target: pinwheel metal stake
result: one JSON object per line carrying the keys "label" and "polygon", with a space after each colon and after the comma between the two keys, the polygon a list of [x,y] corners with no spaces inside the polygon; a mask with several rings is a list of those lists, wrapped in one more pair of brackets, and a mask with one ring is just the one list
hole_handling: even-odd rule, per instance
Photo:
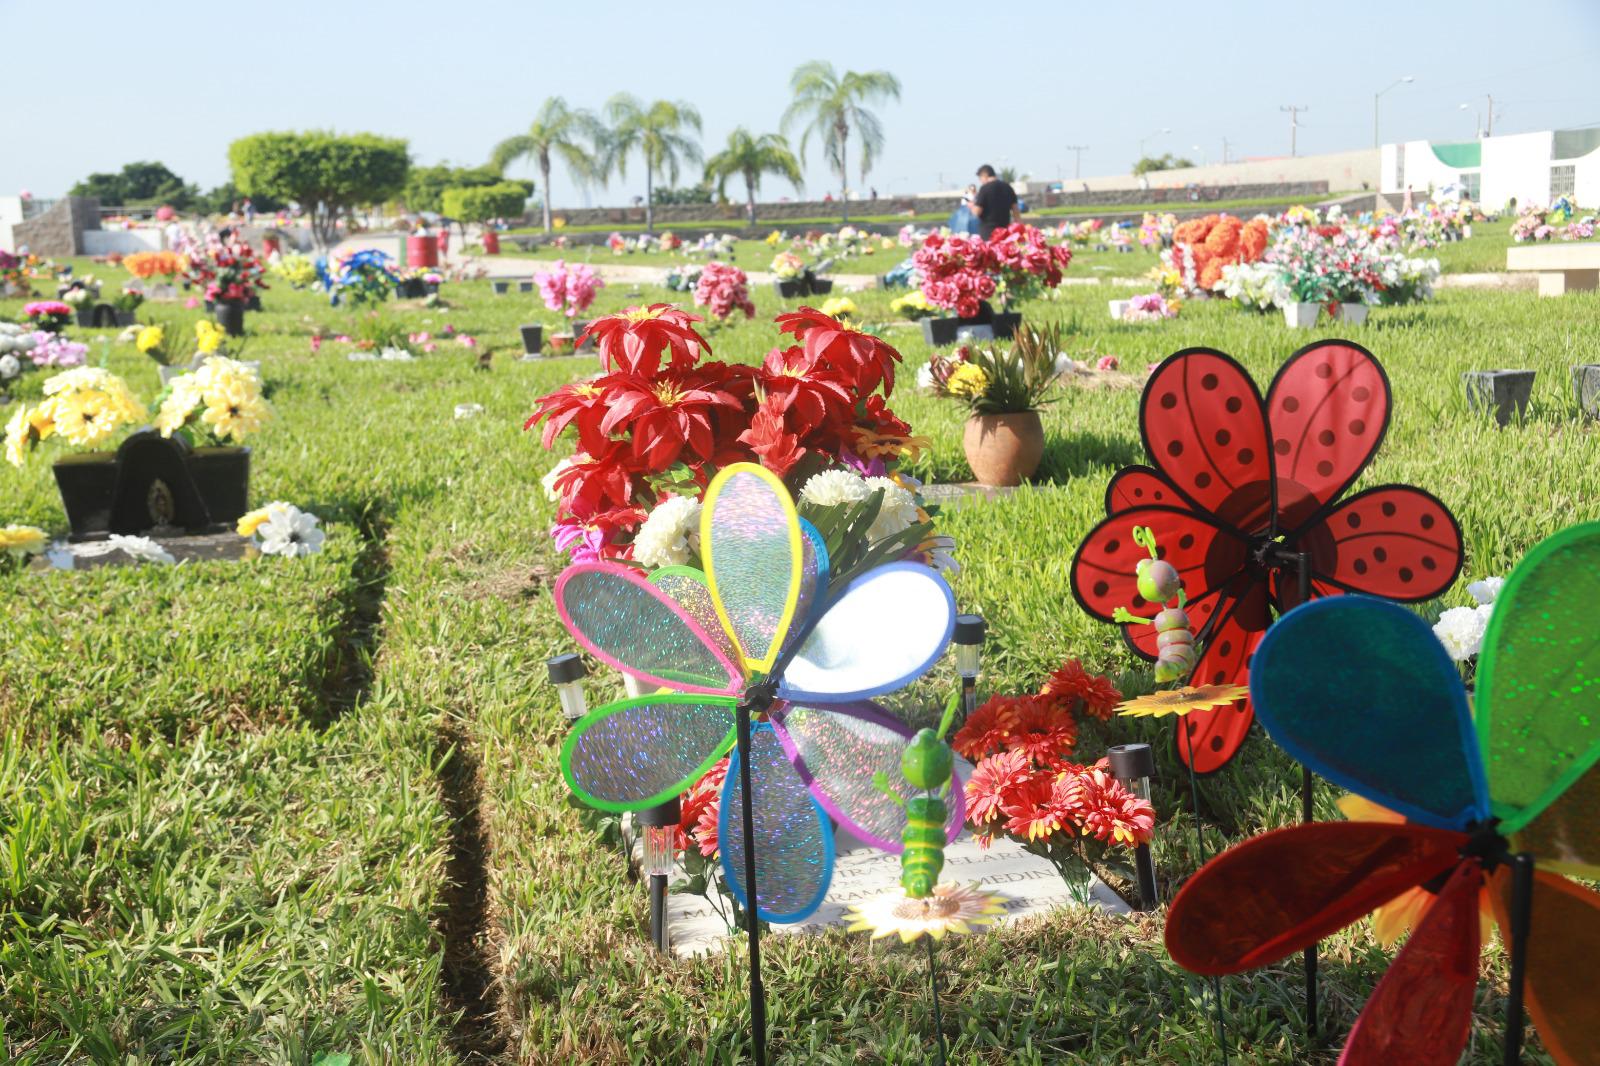
{"label": "pinwheel metal stake", "polygon": [[1422,908],[1411,934],[1361,1012],[1340,1059],[1349,1066],[1395,1063],[1447,1066],[1457,1062],[1468,1038],[1479,971],[1481,898],[1488,898],[1512,955],[1504,1061],[1518,1061],[1524,1003],[1550,1055],[1561,1065],[1600,1063],[1600,1000],[1585,977],[1600,954],[1600,895],[1561,874],[1600,878],[1600,642],[1590,618],[1600,591],[1600,522],[1564,530],[1533,548],[1500,589],[1483,643],[1472,708],[1456,670],[1428,626],[1411,611],[1367,597],[1326,597],[1290,611],[1268,632],[1257,653],[1251,690],[1262,725],[1284,750],[1327,780],[1384,809],[1381,819],[1291,826],[1239,844],[1210,862],[1188,882],[1172,904],[1165,938],[1172,958],[1194,972],[1217,976],[1271,964],[1377,908],[1392,904]]}
{"label": "pinwheel metal stake", "polygon": [[[702,512],[701,550],[706,572],[685,566],[661,568],[647,577],[637,569],[607,562],[577,563],[563,572],[554,589],[558,612],[578,642],[601,661],[662,692],[640,694],[595,709],[575,725],[562,748],[562,768],[569,785],[584,803],[608,811],[643,811],[679,796],[737,744],[723,788],[718,833],[723,879],[750,919],[752,1017],[758,1060],[764,1060],[765,1012],[760,973],[758,922],[798,923],[815,911],[830,884],[834,854],[831,815],[858,837],[886,851],[900,852],[906,812],[872,784],[876,774],[897,768],[912,731],[869,699],[902,687],[927,671],[948,647],[956,610],[949,588],[933,570],[915,563],[893,562],[871,568],[836,589],[830,587],[828,551],[819,533],[800,521],[783,483],[761,467],[739,463],[723,469],[708,487]],[[946,832],[952,840],[965,818],[961,787],[956,787]]]}

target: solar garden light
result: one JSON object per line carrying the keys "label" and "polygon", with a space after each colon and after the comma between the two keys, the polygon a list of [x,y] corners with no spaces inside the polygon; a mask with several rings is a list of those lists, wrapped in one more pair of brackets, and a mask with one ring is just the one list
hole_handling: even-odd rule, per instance
{"label": "solar garden light", "polygon": [[[1150,778],[1155,774],[1155,761],[1149,744],[1133,743],[1108,747],[1107,753],[1112,774],[1126,787],[1140,798],[1150,801]],[[1139,843],[1135,849],[1135,865],[1140,894],[1140,910],[1153,910],[1159,903],[1153,860],[1148,843]]]}
{"label": "solar garden light", "polygon": [[956,662],[961,682],[963,721],[976,710],[976,682],[980,669],[981,649],[986,635],[986,622],[980,614],[963,614],[956,617],[953,638],[956,651]]}
{"label": "solar garden light", "polygon": [[666,913],[668,879],[674,868],[675,839],[681,816],[680,801],[676,796],[666,803],[639,812],[635,815],[637,824],[643,827],[643,871],[648,877],[651,940],[663,953],[669,949]]}
{"label": "solar garden light", "polygon": [[587,714],[587,703],[582,681],[587,674],[580,655],[576,653],[566,653],[546,659],[549,680],[557,689],[563,714],[569,725]]}

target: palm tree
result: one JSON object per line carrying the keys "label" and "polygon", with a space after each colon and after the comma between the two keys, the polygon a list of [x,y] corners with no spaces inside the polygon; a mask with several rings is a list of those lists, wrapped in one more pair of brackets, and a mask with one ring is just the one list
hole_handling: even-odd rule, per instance
{"label": "palm tree", "polygon": [[645,203],[647,232],[653,232],[653,190],[655,176],[660,172],[670,184],[678,181],[680,162],[700,163],[702,156],[698,144],[684,133],[690,129],[698,133],[701,129],[701,119],[696,107],[684,101],[657,100],[647,106],[629,93],[618,93],[607,102],[605,110],[611,128],[606,138],[608,147],[604,170],[614,167],[619,175],[625,178],[627,157],[637,148],[645,163],[646,190]]}
{"label": "palm tree", "polygon": [[798,191],[804,183],[799,163],[791,151],[787,138],[780,134],[764,134],[755,138],[742,125],[729,134],[726,147],[705,162],[705,179],[715,181],[718,195],[723,196],[727,180],[740,175],[746,184],[748,221],[752,226],[756,221],[756,192],[763,174],[776,174],[788,180]]}
{"label": "palm tree", "polygon": [[544,100],[527,133],[505,139],[493,149],[490,166],[503,172],[506,166],[519,159],[532,157],[540,170],[543,194],[543,228],[547,234],[552,230],[551,178],[552,154],[560,156],[579,185],[604,178],[599,162],[604,146],[604,130],[596,118],[587,110],[570,108],[562,97],[556,96]]}
{"label": "palm tree", "polygon": [[795,99],[784,114],[781,124],[786,133],[796,121],[805,121],[805,127],[800,144],[802,161],[809,138],[815,133],[821,138],[830,168],[840,179],[845,221],[848,221],[847,148],[852,128],[858,133],[861,144],[860,172],[863,182],[884,140],[879,118],[863,105],[878,100],[899,100],[901,86],[897,78],[887,71],[845,72],[841,77],[827,61],[811,61],[796,68],[790,80]]}

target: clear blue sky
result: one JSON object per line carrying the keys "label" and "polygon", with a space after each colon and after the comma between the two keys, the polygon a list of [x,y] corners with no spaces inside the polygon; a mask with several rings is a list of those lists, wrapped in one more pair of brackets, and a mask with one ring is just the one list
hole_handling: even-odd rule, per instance
{"label": "clear blue sky", "polygon": [[[598,107],[615,91],[692,101],[701,110],[708,153],[736,125],[773,131],[788,101],[788,75],[799,62],[822,57],[845,69],[888,69],[903,81],[902,101],[879,107],[888,145],[866,182],[884,192],[920,191],[966,177],[980,162],[1010,163],[1039,176],[1072,173],[1067,144],[1084,144],[1084,176],[1127,172],[1142,136],[1169,126],[1147,148],[1219,160],[1224,136],[1232,156],[1287,154],[1288,122],[1279,105],[1308,105],[1298,139],[1303,154],[1371,145],[1373,93],[1405,74],[1416,78],[1382,98],[1383,139],[1469,139],[1485,96],[1494,93],[1496,133],[1600,124],[1600,4],[1593,0],[1469,0],[1446,4],[1244,2],[1180,3],[876,3],[590,2],[289,0],[244,7],[174,0],[139,6],[84,0],[68,8],[38,0],[0,0],[6,94],[0,117],[0,192],[56,196],[89,172],[153,158],[207,188],[226,179],[228,141],[258,130],[311,127],[402,135],[419,163],[479,164],[498,139],[524,129],[542,98],[559,93],[574,105]],[[833,186],[813,141],[806,170],[807,191],[817,197]],[[643,190],[637,165],[598,198],[616,204]],[[572,183],[560,172],[553,183],[558,206],[578,203]],[[770,178],[765,197],[793,194]]]}

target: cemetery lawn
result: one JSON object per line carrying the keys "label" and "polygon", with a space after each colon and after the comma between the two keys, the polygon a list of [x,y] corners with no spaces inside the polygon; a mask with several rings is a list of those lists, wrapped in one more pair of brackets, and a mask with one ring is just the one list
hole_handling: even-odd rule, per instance
{"label": "cemetery lawn", "polygon": [[[542,660],[570,648],[549,597],[562,562],[546,535],[554,512],[538,481],[554,462],[521,427],[534,397],[595,368],[589,357],[518,363],[517,324],[557,321],[529,295],[495,296],[480,282],[444,286],[449,311],[388,304],[412,330],[455,326],[480,338],[477,353],[450,343],[412,363],[348,363],[341,348],[308,349],[313,326],[348,328],[354,313],[276,284],[247,321],[278,418],[253,444],[253,500],[287,499],[323,517],[329,548],[316,558],[2,576],[0,818],[0,1039],[11,1062],[314,1062],[326,1054],[362,1063],[748,1062],[743,952],[666,964],[646,945],[646,893],[628,874],[612,824],[570,802],[556,763],[564,728]],[[1425,613],[1468,602],[1466,582],[1508,569],[1544,535],[1600,514],[1596,432],[1575,412],[1567,367],[1592,360],[1600,297],[1446,290],[1429,306],[1380,310],[1349,335],[1382,358],[1395,392],[1394,424],[1363,485],[1408,480],[1441,496],[1462,522],[1468,559],[1460,582]],[[941,946],[944,1022],[953,1062],[1220,1062],[1205,983],[1175,968],[1162,951],[1163,912],[1127,919],[1067,911]],[[939,526],[958,540],[957,601],[990,619],[984,691],[1031,691],[1068,656],[1112,673],[1129,695],[1149,688],[1149,671],[1075,605],[1067,584],[1070,555],[1098,516],[1109,474],[1141,458],[1133,383],[1125,388],[1066,388],[1043,415],[1050,439],[1037,488],[945,509]],[[774,1062],[843,1063],[927,1062],[932,1056],[925,954],[840,932],[763,941]],[[1363,921],[1323,943],[1321,1018],[1332,1042],[1307,1050],[1298,960],[1223,981],[1231,1062],[1327,1064],[1389,961]],[[1280,318],[1193,302],[1171,323],[1111,323],[1102,287],[1082,287],[1025,308],[1030,319],[1067,321],[1076,358],[1115,355],[1132,371],[1188,345],[1211,345],[1237,356],[1263,385],[1291,350],[1336,330],[1286,331]],[[1298,768],[1258,733],[1231,766],[1199,786],[1208,849],[1299,819]],[[1079,742],[1084,757],[1120,740],[1149,739],[1159,752],[1157,862],[1169,894],[1198,864],[1189,800],[1162,723],[1121,719]],[[912,392],[913,369],[929,355],[916,328],[888,333],[907,360],[892,406],[934,444],[910,472],[931,481],[965,481],[961,408]],[[1462,371],[1523,366],[1540,371],[1527,420],[1500,430],[1465,410]],[[26,469],[0,468],[0,519],[66,531],[45,448]],[[1468,1062],[1499,1061],[1505,962],[1497,945],[1485,953]],[[710,333],[719,357],[755,362],[776,342],[774,293],[757,288],[758,318]],[[155,366],[103,330],[90,349],[147,401],[157,393]],[[949,662],[891,705],[921,716],[954,684]],[[596,312],[678,295],[617,284],[603,290]],[[851,294],[868,320],[889,321],[889,292]],[[622,691],[610,675],[591,679],[591,707]],[[151,317],[184,327],[199,314],[159,304]],[[1338,819],[1332,789],[1321,788],[1318,816]],[[79,261],[114,290],[121,271]],[[458,403],[483,404],[483,416],[453,420]],[[7,300],[0,317],[20,318],[22,300]],[[1529,1061],[1547,1062],[1530,1028]]]}

